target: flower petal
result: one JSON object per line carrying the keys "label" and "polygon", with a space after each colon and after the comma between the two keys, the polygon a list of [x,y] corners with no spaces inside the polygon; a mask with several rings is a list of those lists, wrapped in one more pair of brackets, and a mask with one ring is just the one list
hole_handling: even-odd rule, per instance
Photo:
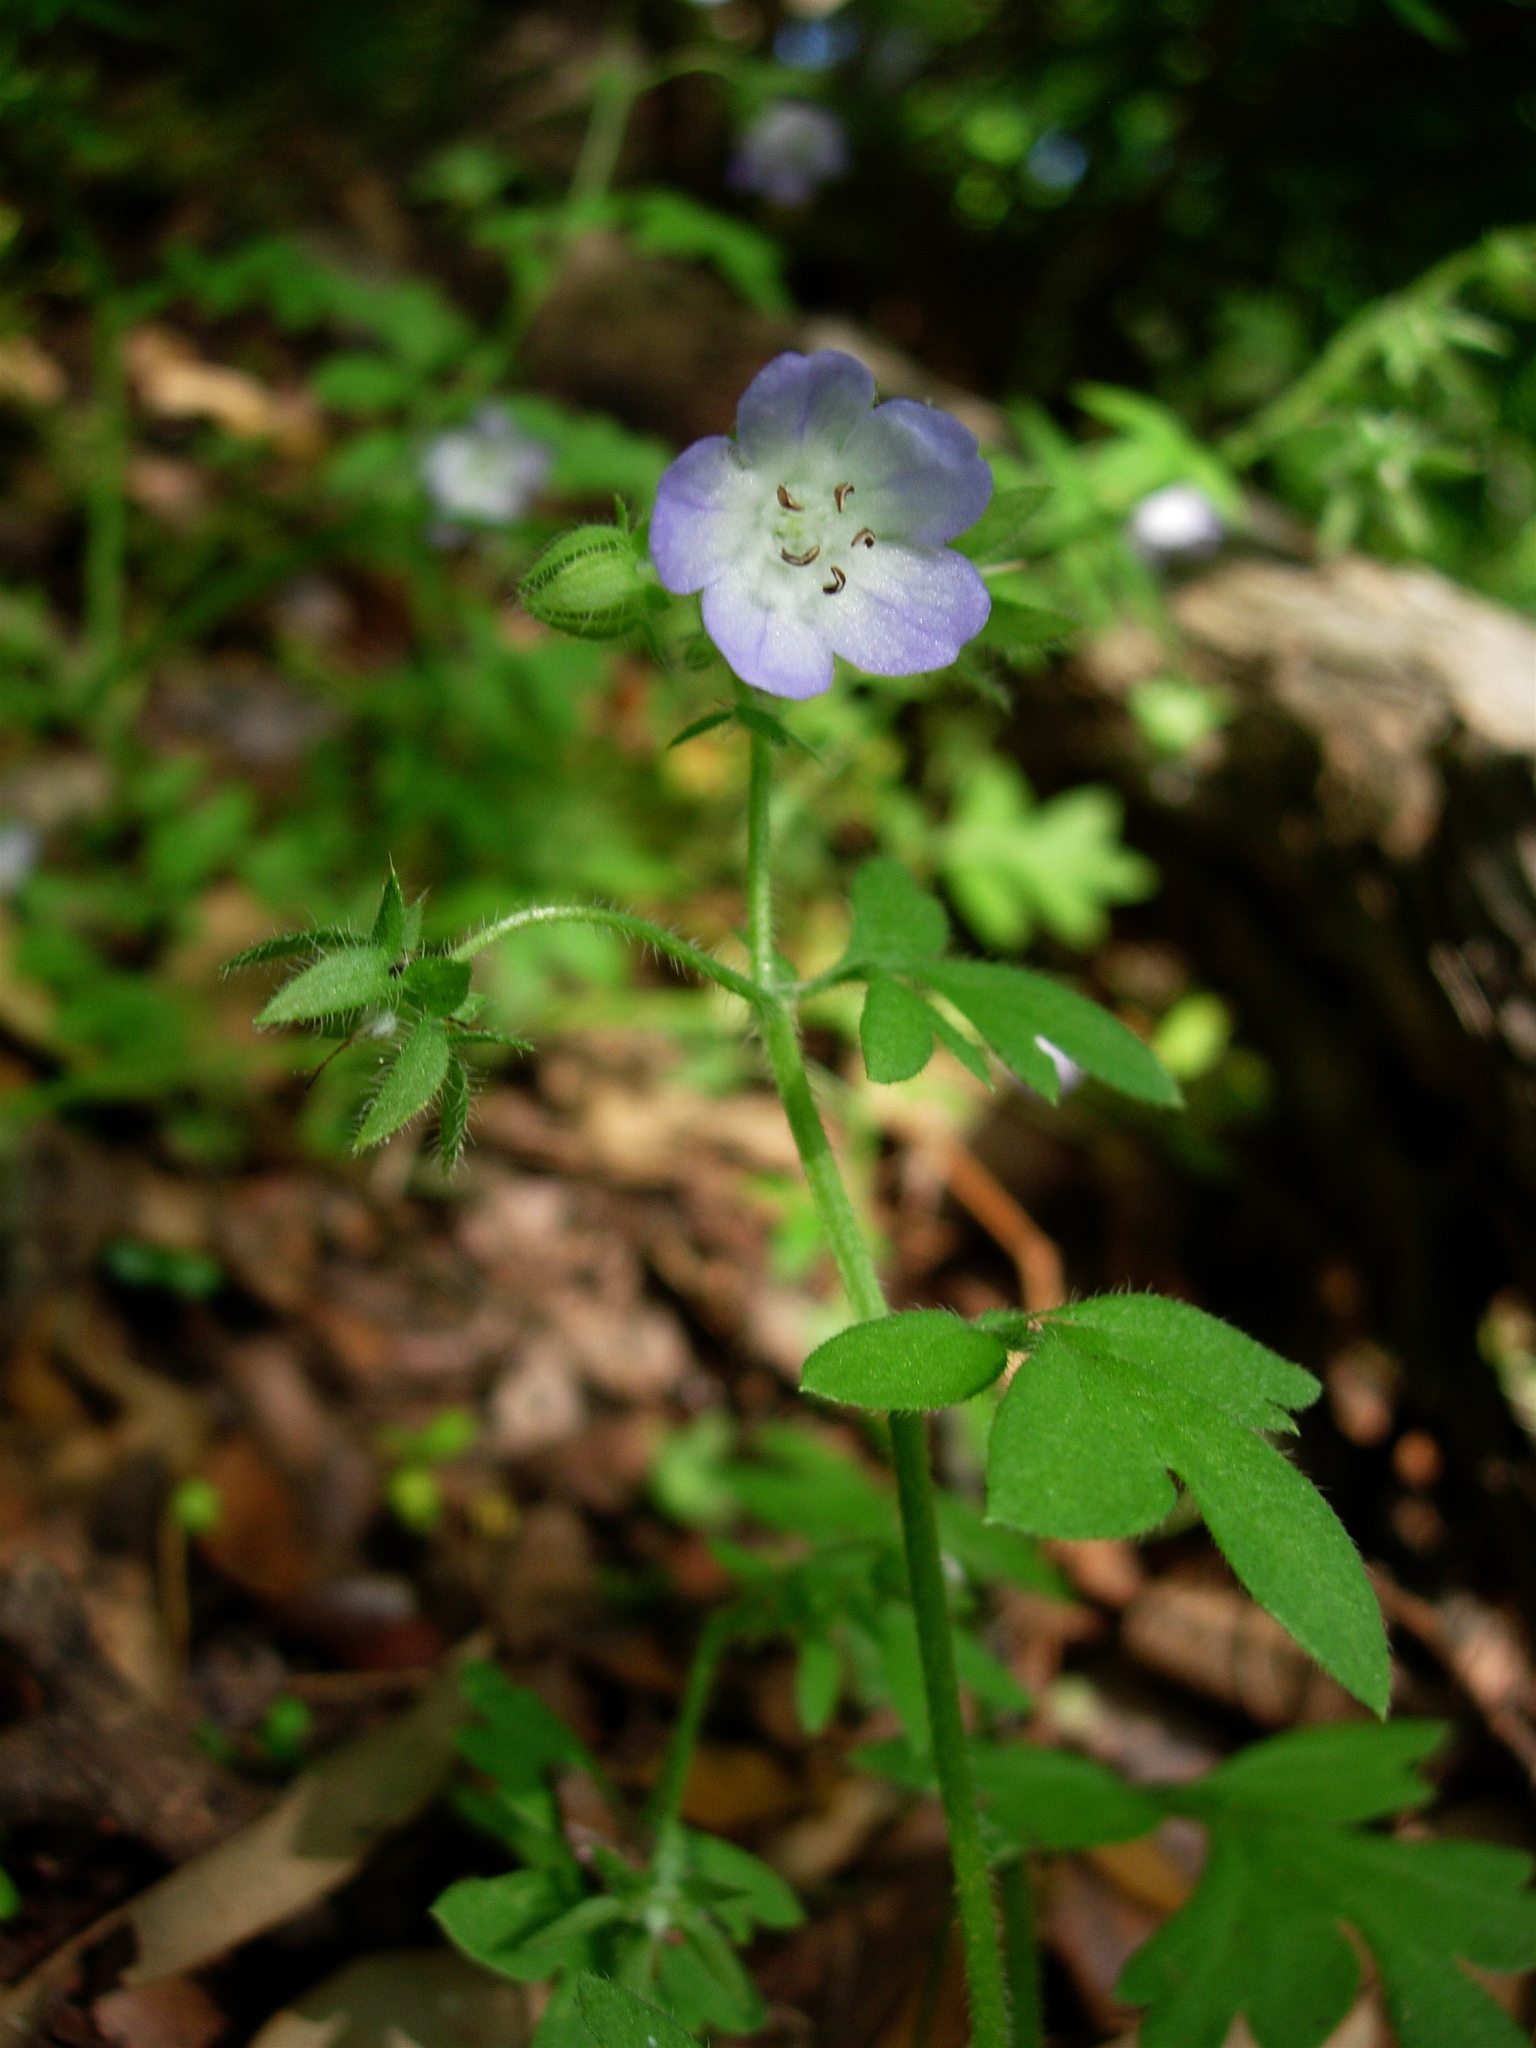
{"label": "flower petal", "polygon": [[770,362],[750,383],[737,406],[737,435],[745,460],[754,465],[783,458],[809,444],[816,452],[835,453],[868,414],[875,395],[874,379],[862,363],[841,351],[823,350],[807,355],[787,351]]}
{"label": "flower petal", "polygon": [[991,597],[976,567],[953,550],[881,543],[860,565],[843,592],[828,603],[838,608],[829,625],[833,651],[869,674],[910,675],[941,669],[954,660],[961,647],[981,630],[990,613]]}
{"label": "flower petal", "polygon": [[803,617],[798,607],[765,602],[760,580],[744,569],[731,569],[704,591],[702,611],[705,628],[734,672],[746,683],[772,694],[790,698],[806,698],[830,688],[834,664],[826,633]]}
{"label": "flower petal", "polygon": [[755,503],[756,489],[742,466],[734,444],[724,436],[711,436],[694,443],[672,462],[659,481],[649,534],[651,556],[663,587],[677,594],[693,593],[722,573],[752,536],[742,521]]}
{"label": "flower petal", "polygon": [[855,481],[859,514],[884,537],[930,547],[951,540],[975,523],[990,501],[993,485],[990,467],[980,456],[975,436],[950,413],[912,400],[894,399],[881,404],[852,432],[841,453]]}

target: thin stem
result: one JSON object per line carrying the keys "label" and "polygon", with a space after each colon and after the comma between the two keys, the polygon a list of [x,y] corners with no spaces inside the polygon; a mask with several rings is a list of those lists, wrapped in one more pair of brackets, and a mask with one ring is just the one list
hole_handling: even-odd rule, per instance
{"label": "thin stem", "polygon": [[946,1901],[944,1918],[934,1938],[909,2041],[909,2048],[929,2048],[953,1945],[954,1923],[953,1897]]}
{"label": "thin stem", "polygon": [[979,1823],[966,1734],[961,1715],[942,1558],[938,1540],[925,1417],[918,1412],[892,1412],[889,1421],[906,1547],[910,1590],[917,1623],[936,1772],[947,1821],[970,1988],[974,2044],[1009,2043],[1011,2032],[991,1876]]}
{"label": "thin stem", "polygon": [[694,1655],[679,1716],[674,1726],[663,1767],[648,1804],[648,1819],[658,1836],[678,1822],[691,1764],[720,1661],[741,1616],[735,1607],[715,1612],[705,1624]]}
{"label": "thin stem", "polygon": [[616,171],[634,101],[648,80],[624,42],[614,38],[597,73],[589,119],[568,193],[567,205],[573,213],[607,194]]}
{"label": "thin stem", "polygon": [[[995,1901],[979,1822],[965,1731],[961,1717],[942,1559],[938,1540],[925,1420],[919,1413],[892,1413],[889,1420],[900,1508],[937,1773],[948,1829],[970,1996],[973,2048],[1010,2048],[1011,2030]],[[767,1056],[849,1304],[859,1320],[876,1320],[889,1312],[874,1263],[812,1095],[793,1016],[774,984],[768,835],[769,743],[754,732],[751,743],[748,831],[748,893],[751,951],[758,980],[758,1020]]]}
{"label": "thin stem", "polygon": [[751,735],[749,776],[747,886],[748,890],[748,928],[752,978],[760,989],[773,987],[776,977],[773,945],[770,812],[772,771],[771,746],[759,736]]}
{"label": "thin stem", "polygon": [[558,922],[574,922],[615,930],[651,946],[755,1006],[760,1000],[757,985],[695,946],[641,916],[600,906],[531,906],[494,921],[453,948],[448,958],[465,963],[514,930]]}
{"label": "thin stem", "polygon": [[92,434],[86,504],[86,534],[84,576],[84,625],[90,660],[89,705],[99,706],[114,681],[122,653],[126,540],[125,465],[126,461],[127,397],[120,311],[110,298],[98,303],[94,340]]}

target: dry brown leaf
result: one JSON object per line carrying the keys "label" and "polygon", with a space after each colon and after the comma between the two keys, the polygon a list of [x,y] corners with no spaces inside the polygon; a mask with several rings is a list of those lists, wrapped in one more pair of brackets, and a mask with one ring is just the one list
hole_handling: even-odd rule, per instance
{"label": "dry brown leaf", "polygon": [[696,1748],[681,1807],[685,1819],[695,1826],[727,1834],[782,1819],[803,1804],[802,1787],[764,1750],[748,1744],[703,1743]]}
{"label": "dry brown leaf", "polygon": [[65,396],[67,381],[61,366],[30,337],[15,334],[0,341],[0,398],[19,400],[28,405],[54,404]]}
{"label": "dry brown leaf", "polygon": [[212,1528],[197,1536],[198,1547],[213,1565],[232,1582],[261,1599],[278,1604],[289,1603],[315,1582],[322,1565],[311,1544],[305,1540],[301,1508],[288,1482],[249,1437],[232,1436],[213,1447],[202,1464],[200,1476],[213,1486],[219,1497],[219,1515]]}
{"label": "dry brown leaf", "polygon": [[227,2027],[226,2016],[204,1988],[190,1976],[176,1974],[151,1984],[120,1987],[93,2001],[90,2013],[99,2033],[114,2048],[210,2048]]}
{"label": "dry brown leaf", "polygon": [[1126,1607],[1121,1624],[1121,1643],[1129,1655],[1148,1668],[1244,1712],[1261,1726],[1279,1727],[1361,1717],[1366,1712],[1302,1650],[1280,1623],[1240,1592],[1228,1587],[1185,1584],[1167,1578],[1150,1584]]}
{"label": "dry brown leaf", "polygon": [[873,1836],[888,1823],[903,1803],[901,1791],[886,1781],[858,1773],[838,1779],[823,1810],[799,1818],[769,1838],[758,1852],[786,1881],[800,1888],[816,1884],[853,1862]]}
{"label": "dry brown leaf", "polygon": [[412,2048],[520,2048],[529,2031],[528,1990],[477,1967],[450,1949],[400,1949],[359,1957],[269,2019],[253,2038],[251,2048]]}

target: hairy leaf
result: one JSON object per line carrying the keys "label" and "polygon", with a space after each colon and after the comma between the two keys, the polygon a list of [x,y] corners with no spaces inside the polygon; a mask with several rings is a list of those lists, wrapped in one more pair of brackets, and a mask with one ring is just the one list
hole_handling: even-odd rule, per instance
{"label": "hairy leaf", "polygon": [[825,1637],[807,1636],[800,1645],[794,1684],[796,1710],[802,1726],[809,1735],[818,1735],[828,1726],[837,1707],[842,1677],[841,1658],[835,1645]]}
{"label": "hairy leaf", "polygon": [[256,1024],[263,1027],[320,1020],[367,1009],[386,1001],[392,990],[389,955],[374,945],[353,944],[325,955],[278,991],[257,1015]]}
{"label": "hairy leaf", "polygon": [[1177,1107],[1183,1099],[1177,1085],[1151,1051],[1108,1011],[1049,978],[1018,967],[979,961],[931,961],[912,971],[961,1011],[1013,1072],[1052,1102],[1059,1095],[1058,1071],[1040,1041],[1048,1041],[1087,1073],[1131,1097],[1162,1107]]}
{"label": "hairy leaf", "polygon": [[221,971],[226,974],[310,952],[325,951],[340,947],[355,947],[360,943],[356,935],[335,927],[322,927],[309,930],[278,934],[246,948],[225,963]]}
{"label": "hairy leaf", "polygon": [[1036,482],[996,491],[982,517],[954,544],[972,560],[981,565],[1015,560],[1025,551],[1035,517],[1051,490],[1049,483]]}
{"label": "hairy leaf", "polygon": [[948,941],[948,918],[939,900],[919,887],[899,860],[881,857],[865,863],[855,875],[851,891],[853,926],[846,957],[849,963],[900,968],[940,954]]}
{"label": "hairy leaf", "polygon": [[463,1004],[469,993],[472,969],[468,963],[440,957],[426,956],[413,961],[400,978],[401,991],[429,1017],[449,1017]]}
{"label": "hairy leaf", "polygon": [[861,1047],[869,1080],[879,1083],[899,1083],[920,1072],[932,1056],[934,1041],[932,1013],[921,997],[887,975],[876,972],[870,978],[860,1022]]}
{"label": "hairy leaf", "polygon": [[851,1326],[818,1347],[805,1362],[802,1383],[805,1392],[868,1409],[922,1410],[950,1406],[984,1389],[999,1375],[1006,1361],[1006,1349],[998,1338],[968,1325],[947,1311],[930,1309],[906,1312]]}
{"label": "hairy leaf", "polygon": [[403,942],[405,926],[405,905],[398,878],[391,866],[370,936],[370,944],[376,946],[392,960],[397,956]]}
{"label": "hairy leaf", "polygon": [[520,1977],[524,1974],[514,1963],[527,1939],[564,1917],[572,1905],[572,1885],[557,1872],[529,1869],[490,1878],[467,1878],[450,1885],[434,1902],[432,1914],[452,1942],[475,1961],[502,1974]]}
{"label": "hairy leaf", "polygon": [[1310,1654],[1377,1713],[1386,1712],[1390,1671],[1379,1611],[1358,1555],[1338,1519],[1310,1483],[1259,1432],[1294,1431],[1288,1410],[1309,1405],[1320,1390],[1312,1377],[1221,1322],[1186,1305],[1138,1294],[1076,1304],[1049,1317],[1005,1396],[991,1434],[987,1505],[992,1518],[1031,1533],[1071,1538],[1129,1536],[1156,1526],[1175,1504],[1171,1471],[1186,1483],[1238,1577]]}
{"label": "hairy leaf", "polygon": [[575,1996],[582,2017],[597,2048],[698,2048],[695,2042],[671,2016],[615,1981],[583,1971],[575,1980]]}
{"label": "hairy leaf", "polygon": [[384,1141],[430,1105],[443,1082],[451,1059],[447,1027],[441,1019],[428,1017],[416,1026],[387,1072],[354,1140],[354,1150],[361,1151]]}
{"label": "hairy leaf", "polygon": [[686,1828],[683,1832],[692,1879],[701,1881],[705,1903],[735,1941],[747,1941],[756,1925],[782,1930],[802,1925],[805,1914],[794,1892],[776,1872],[749,1851],[717,1835]]}
{"label": "hairy leaf", "polygon": [[469,1074],[461,1058],[453,1057],[445,1073],[441,1101],[438,1148],[440,1165],[445,1174],[459,1161],[466,1141],[470,1103]]}
{"label": "hairy leaf", "polygon": [[[1325,1782],[1309,1758],[1294,1780],[1291,1812],[1283,1811],[1284,1768],[1269,1743],[1252,1751],[1269,1779],[1262,1805],[1237,1803],[1238,1783],[1230,1780],[1221,1805],[1207,1798],[1223,1771],[1169,1796],[1167,1803],[1198,1811],[1211,1829],[1211,1853],[1193,1898],[1130,1960],[1119,1982],[1120,1997],[1151,2006],[1140,2027],[1145,2048],[1220,2048],[1239,2012],[1261,2048],[1318,2048],[1346,2012],[1358,1989],[1359,1963],[1342,1928],[1354,1928],[1372,1952],[1400,2048],[1515,2048],[1526,2036],[1457,1966],[1461,1960],[1494,1970],[1517,1970],[1536,1962],[1536,1897],[1528,1888],[1532,1859],[1507,1849],[1463,1841],[1403,1841],[1350,1829],[1308,1811],[1309,1795]],[[1360,1732],[1390,1738],[1390,1730]]]}

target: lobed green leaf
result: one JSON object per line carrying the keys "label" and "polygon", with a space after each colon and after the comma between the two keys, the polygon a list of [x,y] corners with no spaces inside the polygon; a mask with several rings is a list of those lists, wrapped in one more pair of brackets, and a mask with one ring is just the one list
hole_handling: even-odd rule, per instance
{"label": "lobed green leaf", "polygon": [[1001,1404],[989,1442],[988,1515],[1034,1534],[1070,1538],[1125,1537],[1156,1527],[1176,1503],[1172,1472],[1185,1482],[1239,1579],[1312,1656],[1377,1713],[1385,1713],[1391,1674],[1379,1609],[1355,1548],[1321,1494],[1258,1433],[1293,1428],[1286,1411],[1316,1399],[1316,1381],[1230,1327],[1185,1305],[1134,1295],[1077,1304],[1048,1318]]}

